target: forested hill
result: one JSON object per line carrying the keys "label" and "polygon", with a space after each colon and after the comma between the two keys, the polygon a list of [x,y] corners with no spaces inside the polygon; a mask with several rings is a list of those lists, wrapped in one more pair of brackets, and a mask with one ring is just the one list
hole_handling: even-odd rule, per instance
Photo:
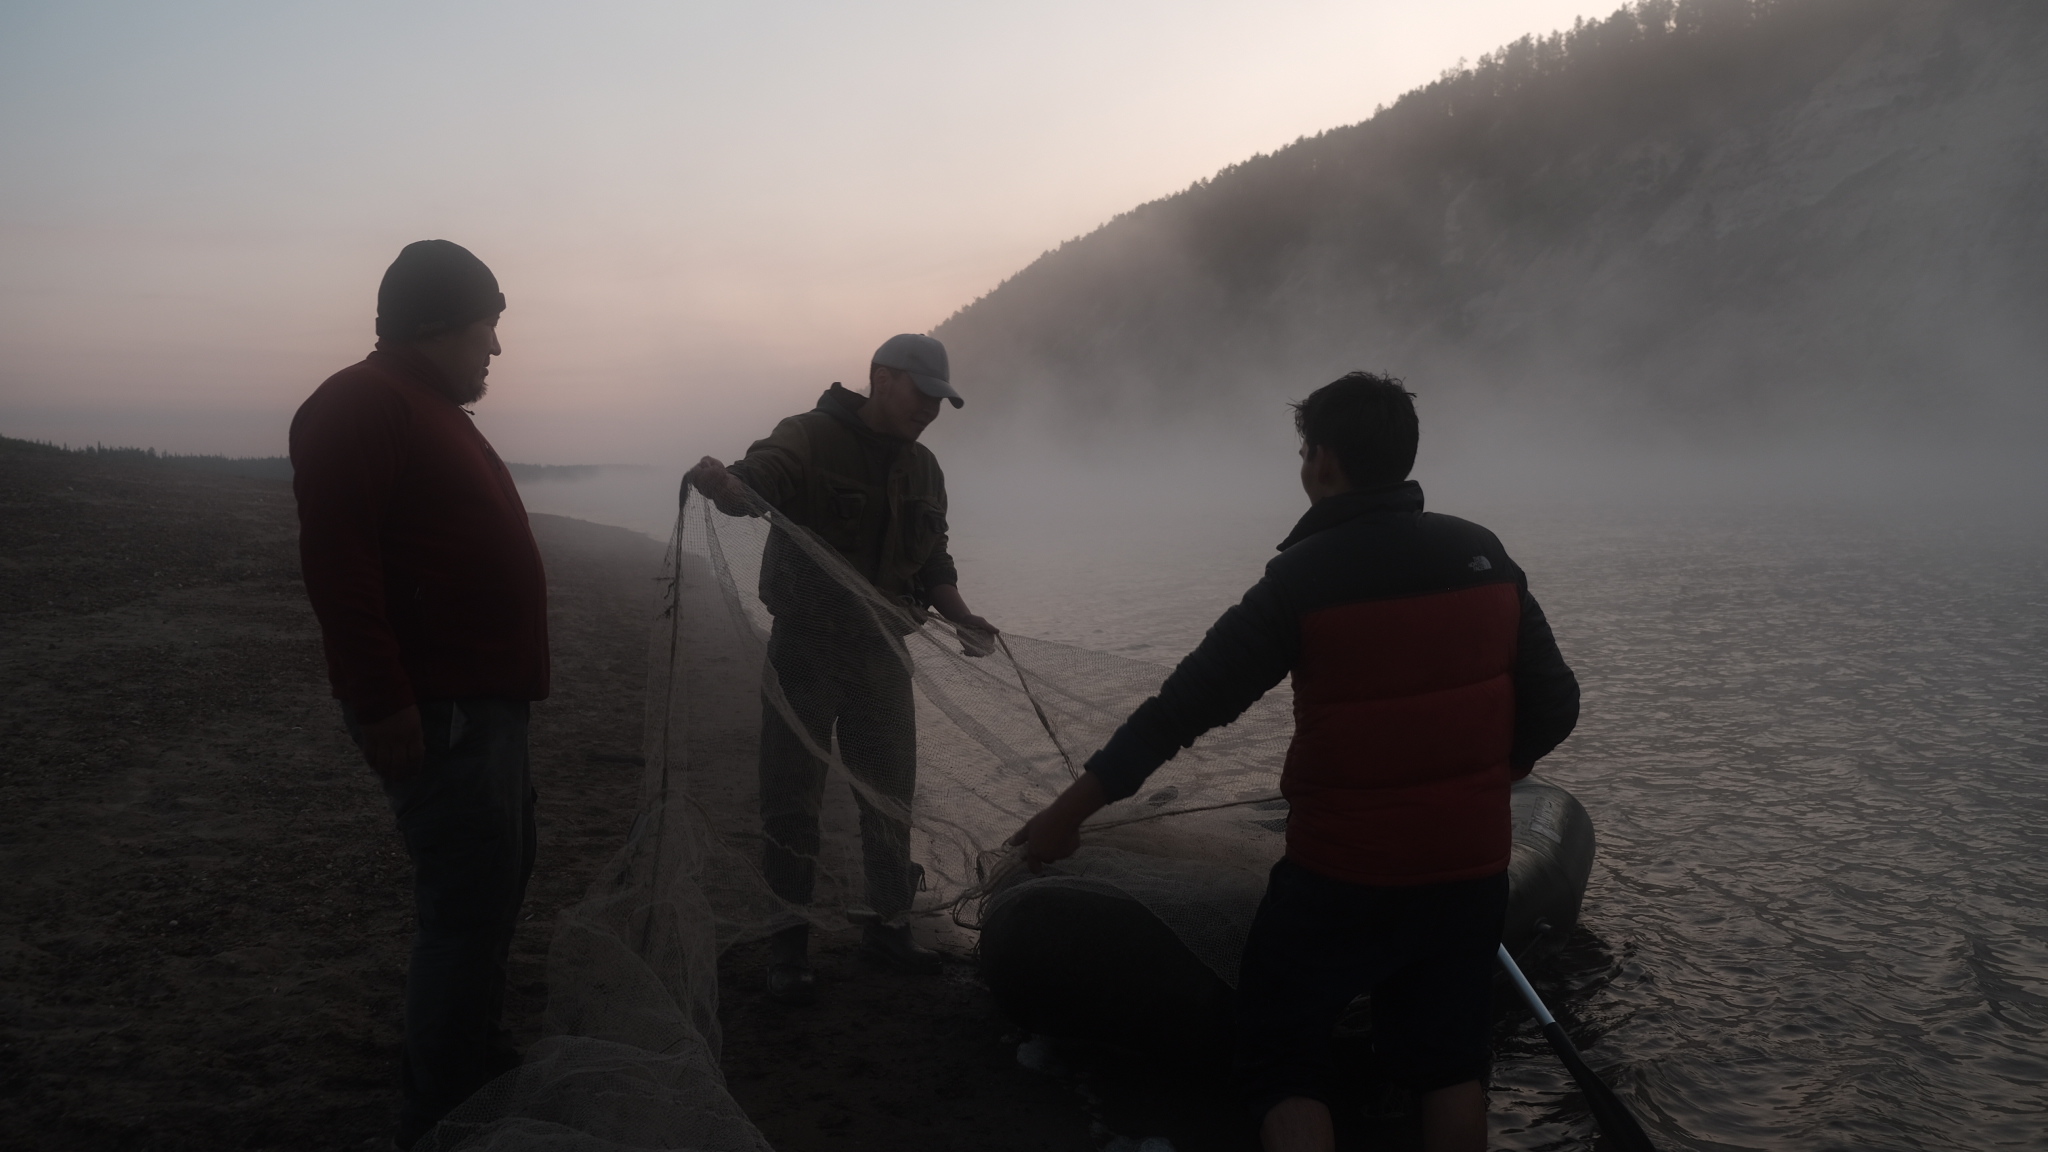
{"label": "forested hill", "polygon": [[962,372],[998,411],[1044,406],[1057,415],[1231,409],[1233,398],[1294,396],[1350,367],[1395,371],[1420,392],[1468,400],[1517,398],[1613,421],[1742,429],[1830,420],[1898,422],[2032,402],[2048,360],[2048,3],[2032,0],[1649,0],[1560,34],[1521,40],[1402,98],[1369,119],[1252,159],[1053,250],[937,328]]}

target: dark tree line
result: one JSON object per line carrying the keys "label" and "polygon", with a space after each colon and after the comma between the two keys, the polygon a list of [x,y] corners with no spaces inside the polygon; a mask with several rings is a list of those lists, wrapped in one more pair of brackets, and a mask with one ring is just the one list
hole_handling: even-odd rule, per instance
{"label": "dark tree line", "polygon": [[[1843,221],[1885,211],[1883,193],[1845,181],[1830,204],[1751,208],[1743,187],[1767,190],[1792,153],[1827,146],[1825,132],[1882,135],[1881,116],[1961,114],[1978,73],[2048,66],[2048,5],[2018,0],[1644,0],[1565,31],[1520,39],[1405,95],[1364,122],[1334,129],[1236,165],[1055,249],[949,319],[937,333],[1011,391],[1099,390],[1107,380],[1128,391],[1201,395],[1255,386],[1260,366],[1429,363],[1498,382],[1503,362],[1618,380],[1632,386],[1713,392],[1715,376],[1768,370],[1826,354],[1780,332],[1754,343],[1748,362],[1691,370],[1683,342],[1737,340],[1736,311],[1789,307],[1803,289],[1843,277],[1877,245]],[[1818,128],[1801,118],[1845,83],[1892,104]],[[2031,210],[2022,188],[1988,210],[2022,217]],[[1828,339],[1857,343],[1864,328],[1852,317],[1828,329]],[[1874,166],[1868,180],[1910,178],[1910,162]]]}

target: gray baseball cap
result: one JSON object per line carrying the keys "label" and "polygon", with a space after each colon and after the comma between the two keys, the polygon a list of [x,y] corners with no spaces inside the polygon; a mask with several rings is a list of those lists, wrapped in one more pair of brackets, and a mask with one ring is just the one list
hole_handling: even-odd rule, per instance
{"label": "gray baseball cap", "polygon": [[955,408],[963,407],[964,400],[949,382],[949,361],[943,343],[929,336],[905,333],[891,337],[874,353],[872,364],[902,371],[910,375],[921,392],[926,395],[950,400]]}

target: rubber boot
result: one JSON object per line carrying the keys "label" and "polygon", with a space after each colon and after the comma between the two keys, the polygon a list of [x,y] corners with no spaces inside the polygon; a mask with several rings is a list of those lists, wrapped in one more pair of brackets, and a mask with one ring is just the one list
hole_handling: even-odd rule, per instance
{"label": "rubber boot", "polygon": [[863,929],[862,958],[871,964],[913,974],[936,974],[943,969],[943,958],[936,952],[914,943],[908,925],[869,924]]}
{"label": "rubber boot", "polygon": [[766,989],[768,996],[779,1003],[800,1006],[815,1003],[814,974],[808,962],[808,939],[810,928],[807,923],[777,931],[770,939],[770,960]]}

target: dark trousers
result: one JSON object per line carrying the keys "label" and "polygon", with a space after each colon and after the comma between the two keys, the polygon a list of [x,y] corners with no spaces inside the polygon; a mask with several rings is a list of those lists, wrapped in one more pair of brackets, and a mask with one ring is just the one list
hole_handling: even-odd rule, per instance
{"label": "dark trousers", "polygon": [[[404,1108],[399,1133],[405,1142],[432,1127],[443,1115],[490,1079],[493,1042],[502,1016],[509,948],[535,857],[535,797],[528,764],[528,702],[482,698],[420,703],[426,760],[418,776],[385,789],[414,868],[417,921],[406,988]],[[344,705],[349,731],[361,743],[360,728]]]}
{"label": "dark trousers", "polygon": [[1491,1059],[1491,984],[1509,893],[1506,873],[1475,879],[1405,887],[1361,886],[1322,876],[1284,858],[1275,865],[1246,943],[1235,1006],[1235,1067],[1248,1102],[1259,1116],[1290,1095],[1331,1100],[1333,1067],[1330,1035],[1339,1016],[1359,995],[1371,992],[1374,1052],[1398,1079],[1420,1094],[1484,1077]]}
{"label": "dark trousers", "polygon": [[[776,619],[767,647],[767,659],[791,711],[817,748],[830,749],[835,730],[842,762],[856,779],[908,812],[915,786],[916,732],[910,675],[901,642],[872,633],[847,634]],[[794,904],[807,905],[812,898],[827,766],[804,747],[765,689],[759,767],[764,873],[776,895]],[[908,823],[882,811],[857,789],[868,905],[885,920],[908,910],[913,894]]]}

